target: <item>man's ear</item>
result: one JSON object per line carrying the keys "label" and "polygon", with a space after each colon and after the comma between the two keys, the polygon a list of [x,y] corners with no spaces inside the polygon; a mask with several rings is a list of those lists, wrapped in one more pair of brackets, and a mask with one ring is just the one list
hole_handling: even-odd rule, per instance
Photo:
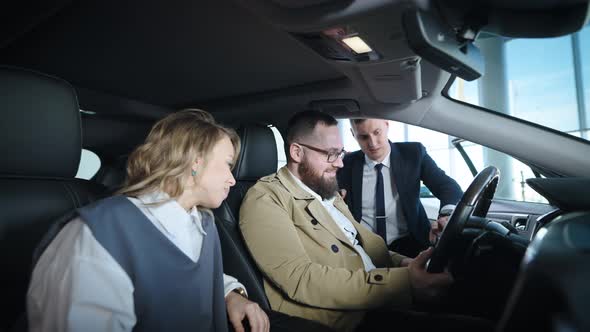
{"label": "man's ear", "polygon": [[289,152],[291,159],[292,160],[297,163],[300,163],[303,157],[303,149],[299,145],[291,143],[289,147]]}

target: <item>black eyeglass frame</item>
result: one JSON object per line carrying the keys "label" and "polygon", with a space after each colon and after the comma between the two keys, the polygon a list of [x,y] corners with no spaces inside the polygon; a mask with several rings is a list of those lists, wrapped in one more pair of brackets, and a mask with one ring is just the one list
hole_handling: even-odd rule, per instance
{"label": "black eyeglass frame", "polygon": [[330,151],[326,150],[302,143],[294,142],[294,143],[310,149],[315,151],[323,153],[327,155],[327,160],[325,160],[329,163],[332,163],[339,159],[339,158],[343,158],[345,156],[346,152],[344,148],[340,151],[338,152]]}

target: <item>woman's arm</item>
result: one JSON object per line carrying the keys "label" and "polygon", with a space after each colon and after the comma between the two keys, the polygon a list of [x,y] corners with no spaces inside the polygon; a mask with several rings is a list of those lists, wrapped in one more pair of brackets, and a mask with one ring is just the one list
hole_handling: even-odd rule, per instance
{"label": "woman's arm", "polygon": [[131,280],[110,254],[98,243],[85,223],[78,218],[68,223],[45,250],[34,268],[27,296],[27,307],[30,331],[131,331],[136,322],[133,299],[133,286]]}

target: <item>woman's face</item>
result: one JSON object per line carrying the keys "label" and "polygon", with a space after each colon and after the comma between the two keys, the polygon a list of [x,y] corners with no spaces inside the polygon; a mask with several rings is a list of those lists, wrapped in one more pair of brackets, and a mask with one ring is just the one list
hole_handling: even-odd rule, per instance
{"label": "woman's face", "polygon": [[197,176],[195,177],[196,187],[196,194],[198,202],[196,205],[213,209],[219,207],[228,194],[229,190],[236,182],[231,172],[232,164],[234,160],[234,148],[229,137],[224,136],[224,138],[217,142],[212,150],[205,163],[201,163],[201,165],[197,165]]}

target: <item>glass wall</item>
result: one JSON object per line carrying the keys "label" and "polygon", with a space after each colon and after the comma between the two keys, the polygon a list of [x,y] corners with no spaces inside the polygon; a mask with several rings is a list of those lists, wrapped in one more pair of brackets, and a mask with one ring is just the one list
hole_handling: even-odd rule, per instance
{"label": "glass wall", "polygon": [[[537,39],[497,39],[498,37],[484,37],[476,42],[482,50],[486,58],[501,57],[490,62],[503,64],[504,68],[486,68],[487,75],[470,83],[457,78],[448,92],[452,98],[507,114],[579,137],[589,139],[590,103],[590,26],[587,26],[579,32],[565,37]],[[507,103],[486,103],[490,96],[497,97],[497,91],[505,91],[506,95],[500,97],[506,99]],[[490,81],[497,71],[504,71],[504,75]],[[495,47],[501,49],[490,52],[489,45],[492,45],[499,40]],[[559,114],[559,116],[549,116],[549,114]]]}
{"label": "glass wall", "polygon": [[580,134],[587,139],[590,139],[590,59],[590,26],[586,26],[577,36],[579,43],[579,52],[581,77],[582,79],[579,85],[579,90],[581,90],[583,94],[583,99],[585,111],[583,116],[585,121]]}
{"label": "glass wall", "polygon": [[[588,140],[590,136],[590,27],[586,26],[582,31],[569,36],[540,39],[499,39],[490,35],[477,42],[486,58],[494,60],[485,63],[494,63],[498,67],[486,67],[487,75],[470,83],[457,78],[448,92],[452,98],[483,107],[548,127]],[[501,183],[496,196],[508,199],[531,201],[543,201],[541,197],[525,185],[524,179],[535,176],[529,167],[510,157],[493,150],[469,143],[465,150],[472,158],[476,168],[480,169],[488,164],[501,165]],[[456,163],[448,166],[459,182],[463,185],[464,170],[453,169],[460,166]],[[441,166],[445,166],[444,156],[439,156]],[[454,153],[451,146],[451,161]]]}

